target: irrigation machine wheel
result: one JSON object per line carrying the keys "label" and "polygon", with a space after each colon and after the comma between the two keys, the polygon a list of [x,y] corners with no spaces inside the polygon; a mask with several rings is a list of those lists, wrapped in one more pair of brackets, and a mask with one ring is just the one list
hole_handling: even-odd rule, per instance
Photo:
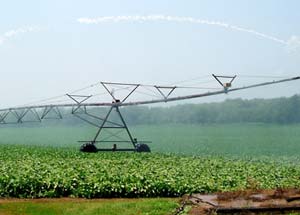
{"label": "irrigation machine wheel", "polygon": [[137,144],[136,147],[136,151],[139,152],[151,152],[150,147],[146,144]]}
{"label": "irrigation machine wheel", "polygon": [[90,142],[87,143],[85,143],[80,147],[80,151],[83,152],[88,152],[92,153],[91,152],[93,153],[98,151],[96,146],[94,146],[96,145]]}

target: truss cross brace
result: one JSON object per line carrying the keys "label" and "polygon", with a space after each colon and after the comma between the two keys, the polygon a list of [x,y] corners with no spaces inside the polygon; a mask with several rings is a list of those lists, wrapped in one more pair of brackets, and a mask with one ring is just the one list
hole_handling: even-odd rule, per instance
{"label": "truss cross brace", "polygon": [[[129,150],[136,151],[137,145],[137,140],[134,138],[132,136],[124,119],[121,113],[118,105],[113,105],[115,106],[111,106],[105,117],[102,122],[94,138],[91,142],[93,144],[97,143],[98,142],[110,142],[114,143],[121,142],[128,142],[132,144],[133,148],[134,149],[127,149]],[[101,132],[105,129],[111,129],[109,130],[116,129],[120,129],[120,130],[124,129],[126,132],[128,136],[128,140],[114,141],[97,141],[97,138],[100,136]],[[115,110],[121,122],[122,123],[113,123],[114,125],[118,125],[116,126],[106,126],[106,123],[112,123],[112,122],[108,120],[113,110]],[[111,132],[110,132],[108,133],[113,133]],[[100,149],[99,149],[100,151],[102,150]]]}
{"label": "truss cross brace", "polygon": [[[101,83],[104,88],[112,98],[113,98],[114,102],[122,102],[122,103],[126,101],[135,90],[136,92],[136,89],[140,87],[140,84],[131,84],[115,83],[105,82],[101,82]],[[133,87],[133,89],[131,89],[129,93],[121,100],[123,101],[121,101],[115,97],[114,92],[109,90],[107,86],[108,85],[114,85],[127,86],[127,89],[129,85],[129,87]]]}
{"label": "truss cross brace", "polygon": [[[168,98],[173,92],[176,88],[176,86],[172,87],[157,86],[154,86],[157,90],[163,97],[164,99],[168,99]],[[170,91],[166,94],[161,90],[163,89],[167,89]]]}
{"label": "truss cross brace", "polygon": [[58,106],[46,106],[45,105],[44,110],[41,117],[39,118],[42,119],[57,119],[57,118],[49,117],[45,117],[52,111],[56,114],[58,118],[58,119],[62,119],[62,114],[61,114],[59,109]]}
{"label": "truss cross brace", "polygon": [[[80,108],[85,101],[92,97],[92,95],[87,96],[81,95],[74,95],[66,94],[68,97],[78,104],[78,106],[77,107],[73,107],[72,110],[72,114],[76,112],[79,108],[80,110]],[[84,106],[84,110],[86,113],[86,109],[85,109],[86,107]],[[82,98],[81,99],[79,102],[78,98]]]}
{"label": "truss cross brace", "polygon": [[5,123],[5,119],[8,114],[8,112],[4,112],[6,113],[0,114],[0,123],[6,124]]}
{"label": "truss cross brace", "polygon": [[[236,75],[234,76],[228,76],[216,75],[212,74],[212,75],[216,80],[224,89],[225,93],[227,93],[229,88],[231,87],[232,83],[236,77]],[[230,79],[230,81],[228,82],[222,83],[220,79],[218,78],[223,78]]]}

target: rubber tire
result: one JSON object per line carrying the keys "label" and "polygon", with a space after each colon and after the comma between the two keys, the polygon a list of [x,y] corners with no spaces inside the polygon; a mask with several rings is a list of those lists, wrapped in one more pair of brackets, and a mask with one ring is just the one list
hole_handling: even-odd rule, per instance
{"label": "rubber tire", "polygon": [[96,146],[94,144],[90,143],[86,143],[84,144],[80,147],[80,151],[83,152],[85,152],[94,153],[98,151]]}
{"label": "rubber tire", "polygon": [[137,144],[136,147],[136,151],[139,152],[151,152],[150,147],[146,144]]}

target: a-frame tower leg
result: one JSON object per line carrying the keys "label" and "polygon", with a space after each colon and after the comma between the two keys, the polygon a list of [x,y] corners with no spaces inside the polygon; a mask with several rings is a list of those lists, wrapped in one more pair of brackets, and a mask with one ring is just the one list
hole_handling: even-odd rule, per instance
{"label": "a-frame tower leg", "polygon": [[[92,142],[92,144],[104,142],[120,143],[122,142],[131,143],[133,147],[134,148],[128,149],[118,149],[116,148],[116,144],[114,144],[112,149],[103,149],[99,148],[98,151],[136,151],[137,147],[137,140],[134,138],[133,138],[125,121],[120,111],[119,106],[111,106],[111,107],[107,113],[94,138],[91,142]],[[128,140],[120,141],[97,141],[98,137],[100,136],[103,129],[112,129],[110,130],[117,129],[124,129],[126,132],[128,136]],[[115,110],[119,119],[120,119],[121,124],[119,123],[114,123],[118,125],[116,126],[106,126],[106,124],[108,121],[108,119],[111,114],[113,110]],[[112,123],[111,120],[110,123]]]}

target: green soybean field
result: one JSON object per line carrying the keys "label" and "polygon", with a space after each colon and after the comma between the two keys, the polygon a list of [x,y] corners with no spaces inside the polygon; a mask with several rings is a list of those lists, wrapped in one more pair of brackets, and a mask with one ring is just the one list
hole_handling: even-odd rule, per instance
{"label": "green soybean field", "polygon": [[174,197],[189,193],[204,193],[220,191],[242,190],[249,188],[263,188],[296,187],[300,186],[300,166],[296,164],[271,161],[263,161],[242,159],[238,160],[219,157],[198,157],[158,154],[158,153],[147,154],[135,153],[102,153],[88,154],[68,149],[48,148],[44,147],[16,146],[2,145],[0,157],[1,164],[0,173],[0,196],[5,197],[34,198],[49,197],[80,197],[89,198],[112,197]]}
{"label": "green soybean field", "polygon": [[149,144],[152,149],[153,153],[83,153],[78,150],[80,145],[75,141],[81,138],[87,138],[95,132],[86,127],[68,127],[18,128],[1,128],[0,163],[0,197],[32,198],[53,197],[80,197],[89,198],[112,197],[175,197],[191,193],[207,193],[219,191],[229,191],[251,189],[295,188],[300,187],[300,161],[298,157],[299,151],[300,125],[228,124],[223,125],[172,125],[146,126],[132,127],[134,134],[148,138],[152,138],[153,142]]}

